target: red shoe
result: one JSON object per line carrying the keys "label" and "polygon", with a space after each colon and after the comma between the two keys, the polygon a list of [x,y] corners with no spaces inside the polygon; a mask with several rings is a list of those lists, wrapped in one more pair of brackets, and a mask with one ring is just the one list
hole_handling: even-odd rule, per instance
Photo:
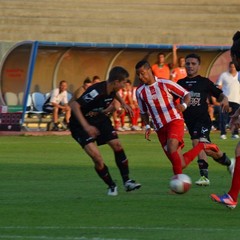
{"label": "red shoe", "polygon": [[216,144],[210,143],[204,143],[204,150],[210,150],[215,152],[219,152],[220,150]]}
{"label": "red shoe", "polygon": [[235,202],[229,194],[225,194],[221,196],[220,195],[212,194],[210,196],[213,201],[220,203],[231,209],[233,209],[237,206],[237,202]]}

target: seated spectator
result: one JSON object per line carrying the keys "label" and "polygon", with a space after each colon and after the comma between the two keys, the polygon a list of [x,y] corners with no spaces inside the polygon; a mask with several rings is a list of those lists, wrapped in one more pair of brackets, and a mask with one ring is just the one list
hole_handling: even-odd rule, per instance
{"label": "seated spectator", "polygon": [[77,99],[85,92],[88,87],[92,85],[92,82],[90,78],[88,76],[84,81],[82,86],[81,86],[74,92],[72,97],[70,101],[69,100],[69,104],[73,101]]}
{"label": "seated spectator", "polygon": [[58,120],[59,118],[59,114],[64,113],[65,113],[65,118],[64,120],[68,127],[70,115],[71,113],[69,105],[68,107],[67,88],[67,82],[64,80],[63,80],[59,83],[59,87],[52,90],[49,97],[46,101],[43,106],[43,110],[48,113],[53,113],[53,120],[54,126],[52,130],[53,131],[58,131],[59,129],[58,124],[59,124]]}
{"label": "seated spectator", "polygon": [[136,95],[136,91],[137,87],[133,87],[132,90],[132,108],[134,115],[131,119],[132,123],[132,130],[138,130],[136,131],[142,130],[143,124],[141,120],[141,127],[138,126],[138,121],[140,117],[140,110],[137,100]]}
{"label": "seated spectator", "polygon": [[92,79],[92,84],[94,84],[100,82],[101,82],[101,80],[99,76],[95,75]]}
{"label": "seated spectator", "polygon": [[135,90],[136,90],[132,85],[131,81],[129,80],[127,80],[127,81],[124,88],[119,91],[119,93],[120,95],[127,105],[129,105],[132,109],[134,114],[132,117],[128,116],[130,121],[130,126],[127,126],[125,120],[127,119],[125,118],[127,114],[126,111],[116,104],[116,108],[117,110],[113,115],[113,116],[115,127],[117,131],[134,130],[141,130],[141,129],[138,125],[138,120],[140,115],[140,111],[138,105],[135,95]]}
{"label": "seated spectator", "polygon": [[[114,121],[114,126],[117,132],[118,131],[125,131],[122,126],[122,124],[120,118],[120,117],[124,110],[125,109],[121,108],[121,104],[116,99],[113,101],[114,111],[112,113],[113,123]],[[121,97],[121,94],[120,95]]]}

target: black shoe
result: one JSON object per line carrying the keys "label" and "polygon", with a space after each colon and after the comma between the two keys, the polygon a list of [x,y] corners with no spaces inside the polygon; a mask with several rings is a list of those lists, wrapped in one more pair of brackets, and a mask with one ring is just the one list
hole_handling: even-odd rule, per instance
{"label": "black shoe", "polygon": [[125,189],[128,193],[128,191],[132,191],[136,189],[138,189],[142,186],[141,185],[140,183],[136,183],[135,181],[130,179],[131,180],[126,181],[124,185],[125,187]]}
{"label": "black shoe", "polygon": [[58,126],[54,126],[51,131],[59,131],[59,130]]}

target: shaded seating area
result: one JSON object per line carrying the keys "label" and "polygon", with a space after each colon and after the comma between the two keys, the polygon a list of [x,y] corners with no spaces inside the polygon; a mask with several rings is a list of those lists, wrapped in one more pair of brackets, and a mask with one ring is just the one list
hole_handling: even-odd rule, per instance
{"label": "shaded seating area", "polygon": [[[36,130],[39,131],[49,131],[51,130],[53,125],[52,120],[52,114],[44,112],[43,110],[43,106],[45,102],[49,96],[49,93],[33,92],[27,96],[26,110],[24,114],[22,126],[22,129],[28,131]],[[12,112],[13,113],[22,113],[24,92],[21,92],[17,94],[12,92],[6,92],[4,95],[4,99],[9,109],[7,110]],[[61,127],[63,124],[64,116],[60,114],[59,119],[59,123]],[[72,95],[73,94],[68,93],[70,99]],[[20,118],[19,116],[19,120],[20,122]],[[10,121],[9,119],[8,122]]]}
{"label": "shaded seating area", "polygon": [[[52,119],[52,115],[51,113],[47,113],[43,111],[43,106],[45,102],[49,96],[49,93],[33,92],[33,93],[28,95],[28,101],[27,105],[30,110],[26,111],[25,114],[23,126],[27,130],[38,129],[36,130],[42,131],[46,130],[49,131],[52,129],[53,125]],[[64,119],[64,115],[60,113],[59,118],[59,124],[63,129],[65,126],[63,123]],[[71,96],[70,92],[68,96]]]}

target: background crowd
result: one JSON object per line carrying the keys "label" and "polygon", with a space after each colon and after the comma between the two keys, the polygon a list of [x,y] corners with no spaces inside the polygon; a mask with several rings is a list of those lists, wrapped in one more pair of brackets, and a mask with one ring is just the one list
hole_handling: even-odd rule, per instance
{"label": "background crowd", "polygon": [[[229,124],[230,116],[235,113],[236,109],[238,109],[240,101],[240,84],[239,86],[240,75],[232,62],[229,62],[228,69],[220,74],[215,84],[220,89],[223,91],[224,95],[228,97],[230,108],[229,112],[225,112],[221,111],[221,108],[215,97],[209,95],[207,99],[208,107],[208,112],[212,122],[211,130],[220,130],[220,139],[224,140],[228,138],[228,132],[230,132],[229,136],[233,139],[239,138],[238,128],[229,129]],[[129,79],[125,85],[125,87],[118,92],[123,99],[133,110],[135,116],[130,117],[121,106],[118,101],[114,101],[114,110],[111,116],[112,121],[116,130],[120,132],[129,131],[139,131],[145,128],[140,116],[140,112],[136,97],[136,91],[137,87],[133,81]],[[151,66],[153,73],[157,78],[169,79],[177,83],[181,79],[185,78],[187,75],[185,64],[185,56],[178,56],[177,51],[177,46],[173,45],[173,58],[171,63],[166,63],[164,53],[160,52],[157,56],[156,62]],[[87,76],[82,85],[73,93],[69,103],[80,97],[89,86],[102,81],[99,76],[95,76],[91,77]],[[55,124],[53,130],[59,130],[56,126],[57,117],[55,117],[54,122]],[[54,105],[54,91],[52,91],[52,102],[49,103]],[[67,120],[69,117],[69,113],[67,112]],[[65,91],[67,91],[67,87],[65,87]],[[59,110],[55,112],[63,112]],[[186,131],[187,127],[185,127]]]}

